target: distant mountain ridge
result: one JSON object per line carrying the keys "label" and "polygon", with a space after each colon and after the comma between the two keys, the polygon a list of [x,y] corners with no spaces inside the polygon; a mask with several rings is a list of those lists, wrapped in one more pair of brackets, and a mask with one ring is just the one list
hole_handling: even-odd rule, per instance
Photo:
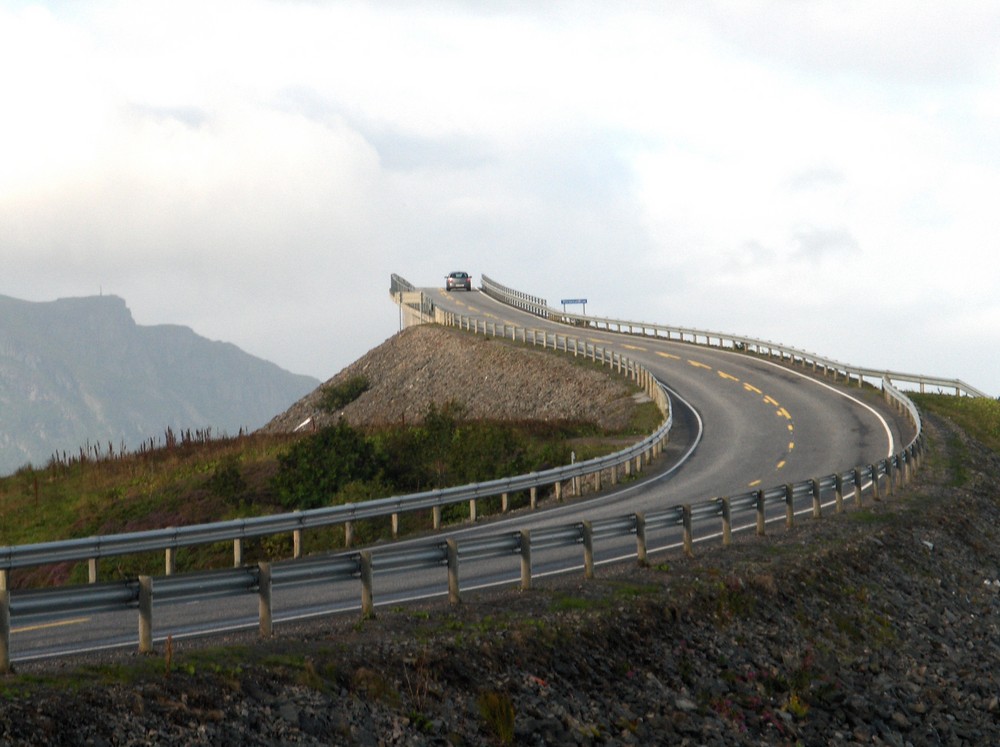
{"label": "distant mountain ridge", "polygon": [[103,295],[34,303],[0,295],[0,474],[8,474],[29,462],[40,467],[55,453],[75,454],[87,442],[132,448],[171,429],[237,433],[240,428],[256,429],[321,383],[310,376],[292,374],[229,343],[211,341],[180,325],[137,326],[123,298]]}

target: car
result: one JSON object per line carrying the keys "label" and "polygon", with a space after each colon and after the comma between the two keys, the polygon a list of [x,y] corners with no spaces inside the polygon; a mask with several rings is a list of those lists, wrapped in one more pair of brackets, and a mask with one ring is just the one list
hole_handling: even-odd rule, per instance
{"label": "car", "polygon": [[455,271],[446,276],[446,284],[445,288],[449,292],[456,289],[463,289],[467,291],[472,291],[472,278],[467,272],[459,271]]}

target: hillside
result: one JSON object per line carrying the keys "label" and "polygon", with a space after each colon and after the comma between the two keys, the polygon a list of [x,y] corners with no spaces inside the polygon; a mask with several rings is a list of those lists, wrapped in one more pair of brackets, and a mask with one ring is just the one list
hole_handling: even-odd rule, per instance
{"label": "hillside", "polygon": [[137,447],[142,442],[162,437],[166,429],[237,433],[241,429],[255,429],[317,385],[315,378],[291,374],[268,362],[250,355],[231,344],[207,340],[186,327],[171,325],[137,326],[123,299],[115,296],[72,298],[37,304],[0,295],[0,474],[7,474],[28,462],[42,466],[55,452],[73,454],[89,443],[103,450]]}
{"label": "hillside", "polygon": [[[577,365],[583,360],[503,342],[436,325],[421,325],[405,329],[359,359],[270,421],[262,430],[269,433],[287,433],[301,426],[313,428],[334,423],[342,417],[356,427],[419,422],[432,404],[439,407],[451,402],[459,404],[468,418],[505,420],[578,421],[598,423],[610,432],[627,428],[636,402],[624,380],[590,366]],[[324,390],[355,377],[363,377],[369,388],[354,401],[340,409],[328,413],[320,406]]]}

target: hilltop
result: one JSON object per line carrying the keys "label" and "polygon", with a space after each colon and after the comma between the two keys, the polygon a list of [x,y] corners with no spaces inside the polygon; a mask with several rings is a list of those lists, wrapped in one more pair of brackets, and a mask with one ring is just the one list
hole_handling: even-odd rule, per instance
{"label": "hilltop", "polygon": [[0,475],[9,473],[29,462],[40,467],[54,455],[76,456],[80,449],[119,450],[161,438],[167,429],[237,433],[241,429],[256,429],[319,383],[315,378],[290,373],[229,343],[210,341],[179,325],[137,326],[123,298],[103,295],[38,303],[0,296]]}

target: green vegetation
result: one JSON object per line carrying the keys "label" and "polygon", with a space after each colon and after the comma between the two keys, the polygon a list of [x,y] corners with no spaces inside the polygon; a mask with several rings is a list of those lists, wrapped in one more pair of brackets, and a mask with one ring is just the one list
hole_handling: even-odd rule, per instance
{"label": "green vegetation", "polygon": [[321,393],[320,408],[327,412],[334,412],[341,409],[355,400],[371,387],[368,380],[365,376],[358,375],[351,377],[340,383],[324,387]]}
{"label": "green vegetation", "polygon": [[[0,481],[0,545],[13,545],[203,523],[367,500],[490,479],[552,467],[618,450],[632,437],[621,433],[605,433],[591,423],[492,422],[467,420],[459,404],[430,408],[422,422],[365,432],[342,422],[313,433],[289,435],[241,434],[235,437],[211,438],[208,433],[167,433],[161,447],[146,443],[139,452],[81,449],[79,455],[55,457],[43,468],[26,467]],[[230,543],[181,548],[176,555],[177,571],[227,566],[233,561]],[[21,571],[14,578],[19,587],[86,581],[85,563]],[[162,554],[153,553],[103,562],[100,571],[103,578],[123,578],[162,571]],[[291,555],[291,537],[283,535],[248,541],[244,547],[245,562]],[[391,522],[386,518],[356,523],[355,541],[366,543],[391,536]],[[344,545],[343,527],[312,530],[307,539],[311,547],[336,547]],[[403,514],[400,532],[427,530],[431,516]],[[465,519],[468,505],[454,505],[443,510],[444,521]],[[500,510],[500,497],[480,501],[479,513],[486,514]],[[527,493],[509,496],[510,508],[522,507],[529,501]]]}
{"label": "green vegetation", "polygon": [[993,451],[1000,452],[1000,401],[995,399],[962,397],[947,395],[911,394],[910,396],[920,409],[950,419],[970,436],[980,441]]}

